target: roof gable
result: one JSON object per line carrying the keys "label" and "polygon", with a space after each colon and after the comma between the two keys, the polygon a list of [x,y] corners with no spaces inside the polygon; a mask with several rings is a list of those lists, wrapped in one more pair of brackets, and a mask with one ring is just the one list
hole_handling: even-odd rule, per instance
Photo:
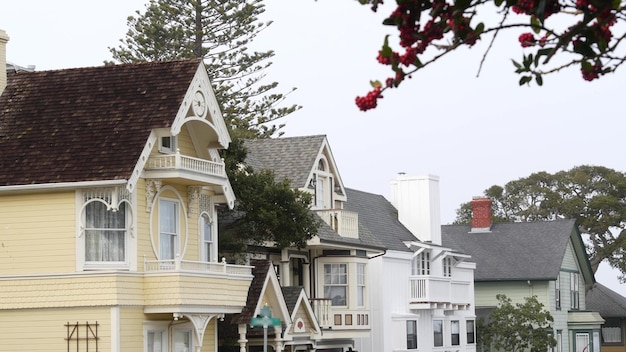
{"label": "roof gable", "polygon": [[13,172],[0,174],[0,186],[6,186],[113,180],[126,180],[130,178],[153,129],[172,127],[201,64],[201,60],[183,60],[179,61],[103,66],[50,71],[9,73],[8,84],[0,99],[0,147],[3,151],[0,157],[0,167]]}
{"label": "roof gable", "polygon": [[626,298],[618,293],[599,283],[596,283],[591,289],[586,292],[586,308],[589,310],[598,311],[603,318],[612,317],[618,317],[622,318],[626,317]]}
{"label": "roof gable", "polygon": [[560,220],[544,222],[525,222],[501,224],[494,224],[490,232],[471,232],[470,225],[442,225],[442,238],[444,246],[453,248],[470,255],[476,264],[475,281],[530,280],[555,280],[562,266],[567,246],[573,242],[579,266],[587,283],[592,283],[593,277],[589,275],[591,269],[584,253],[576,250],[575,240],[582,242],[576,228],[574,220]]}
{"label": "roof gable", "polygon": [[292,287],[282,287],[283,294],[289,310],[292,323],[291,328],[285,331],[285,336],[304,335],[311,335],[316,336],[321,334],[321,330],[312,307],[302,287],[290,286]]}

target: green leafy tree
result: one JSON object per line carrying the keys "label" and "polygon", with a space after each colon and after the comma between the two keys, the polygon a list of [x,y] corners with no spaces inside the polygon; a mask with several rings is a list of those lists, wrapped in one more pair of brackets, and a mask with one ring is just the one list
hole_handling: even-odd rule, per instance
{"label": "green leafy tree", "polygon": [[498,305],[489,315],[487,321],[481,319],[478,323],[478,344],[486,351],[492,350],[497,351],[519,352],[523,351],[540,352],[546,352],[556,345],[552,329],[553,317],[538,300],[536,296],[526,297],[524,303],[513,304],[511,299],[503,294],[497,294]]}
{"label": "green leafy tree", "polygon": [[[490,41],[483,58],[483,62],[499,33],[509,31],[519,34],[518,40],[522,50],[522,60],[513,61],[512,70],[520,75],[519,85],[529,84],[533,81],[540,87],[543,83],[543,77],[571,67],[579,67],[583,79],[590,81],[617,70],[626,60],[623,44],[626,33],[623,23],[626,18],[626,1],[609,0],[396,0],[397,5],[382,24],[395,27],[398,32],[397,45],[391,45],[387,35],[377,57],[379,63],[390,66],[391,74],[387,80],[370,82],[374,89],[365,96],[356,98],[356,105],[364,111],[375,108],[383,90],[397,87],[408,77],[462,47],[472,47],[482,38]],[[377,11],[383,0],[357,0],[362,4],[370,4],[373,11]]]}
{"label": "green leafy tree", "polygon": [[[562,171],[552,174],[545,172],[534,173],[527,177],[508,182],[504,187],[492,186],[483,193],[492,200],[492,210],[494,222],[530,221],[546,221],[566,218],[575,219],[580,232],[586,239],[587,253],[594,273],[602,261],[606,259],[611,266],[621,271],[620,279],[624,281],[626,272],[626,263],[624,259],[626,252],[626,174],[609,168],[598,166],[579,166],[567,171]],[[471,219],[471,203],[464,203],[457,211],[456,223],[469,223]]]}
{"label": "green leafy tree", "polygon": [[109,48],[114,60],[123,63],[172,60],[190,58],[203,58],[223,115],[233,137],[242,138],[270,137],[278,132],[283,125],[273,124],[279,119],[299,109],[298,105],[282,106],[287,95],[274,92],[278,82],[262,84],[266,69],[271,65],[270,59],[275,55],[273,51],[251,51],[249,47],[254,38],[272,22],[259,22],[258,16],[265,11],[262,0],[150,0],[143,12],[138,11],[127,19],[129,30],[117,48]]}
{"label": "green leafy tree", "polygon": [[311,194],[292,188],[290,181],[286,179],[276,183],[274,173],[269,170],[261,170],[257,172],[241,163],[245,159],[246,151],[240,140],[225,152],[231,154],[224,160],[237,165],[227,165],[229,180],[238,186],[233,188],[237,200],[234,211],[221,210],[220,249],[231,257],[244,252],[247,245],[263,245],[268,242],[279,248],[293,247],[304,248],[308,240],[316,234],[320,223],[320,218],[310,210],[312,199]]}

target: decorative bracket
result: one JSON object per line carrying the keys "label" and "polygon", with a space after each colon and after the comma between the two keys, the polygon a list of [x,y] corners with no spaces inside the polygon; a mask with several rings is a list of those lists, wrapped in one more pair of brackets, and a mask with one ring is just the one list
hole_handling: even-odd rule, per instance
{"label": "decorative bracket", "polygon": [[146,182],[146,212],[150,212],[152,208],[152,205],[154,198],[161,188],[162,186],[162,180],[158,179],[147,179]]}

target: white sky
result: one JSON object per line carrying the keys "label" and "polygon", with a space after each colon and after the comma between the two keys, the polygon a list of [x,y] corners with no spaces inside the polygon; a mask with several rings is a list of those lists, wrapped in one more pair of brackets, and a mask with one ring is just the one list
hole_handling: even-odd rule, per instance
{"label": "white sky", "polygon": [[[556,172],[584,164],[605,166],[624,172],[624,135],[626,119],[619,115],[618,105],[623,97],[621,82],[626,72],[619,72],[591,83],[582,80],[577,68],[544,78],[544,87],[520,87],[510,59],[520,60],[522,53],[516,39],[520,32],[500,36],[486,60],[480,77],[475,77],[488,41],[484,40],[470,50],[464,49],[406,80],[398,90],[387,91],[377,110],[362,113],[355,107],[354,98],[367,93],[370,79],[384,80],[389,74],[375,59],[385,34],[395,34],[394,30],[380,24],[387,10],[375,14],[354,0],[266,0],[266,13],[261,19],[275,22],[255,40],[256,49],[276,51],[266,80],[280,82],[279,90],[285,92],[295,86],[299,89],[289,96],[288,102],[303,105],[303,109],[285,119],[285,136],[320,134],[327,135],[343,181],[347,187],[389,196],[389,182],[400,172],[411,174],[431,173],[440,177],[442,223],[452,223],[459,205],[494,184],[500,185],[539,171]],[[22,66],[35,65],[37,70],[100,65],[111,57],[107,48],[116,46],[127,31],[126,18],[137,10],[143,10],[147,0],[32,0],[27,1],[5,1],[0,12],[0,27],[11,37],[6,51],[8,61]],[[618,284],[616,273],[603,266],[597,274],[598,281],[626,296],[626,284]]]}

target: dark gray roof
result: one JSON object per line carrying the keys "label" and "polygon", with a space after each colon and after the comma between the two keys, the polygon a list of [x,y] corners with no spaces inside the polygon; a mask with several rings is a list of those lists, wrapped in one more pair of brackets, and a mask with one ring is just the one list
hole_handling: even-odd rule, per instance
{"label": "dark gray roof", "polygon": [[499,224],[494,224],[489,232],[470,233],[470,225],[442,225],[442,241],[444,246],[459,250],[472,256],[472,261],[476,263],[475,281],[537,280],[553,280],[557,277],[564,258],[566,247],[573,233],[578,236],[574,220],[559,220],[547,222],[526,222]]}
{"label": "dark gray roof", "polygon": [[397,211],[393,205],[385,198],[381,195],[374,194],[352,189],[346,188],[347,196],[347,201],[344,208],[358,213],[360,227],[366,228],[388,249],[400,251],[411,251],[407,246],[403,244],[403,241],[417,241],[417,238],[398,220]]}
{"label": "dark gray roof", "polygon": [[303,287],[299,286],[284,286],[281,287],[287,308],[290,315],[292,314],[296,306],[298,298],[303,290]]}
{"label": "dark gray roof", "polygon": [[359,238],[343,237],[341,236],[327,224],[322,220],[317,235],[322,243],[331,244],[346,245],[368,249],[382,250],[387,247],[366,227],[363,224],[359,219]]}
{"label": "dark gray roof", "polygon": [[601,284],[597,283],[596,282],[590,290],[586,292],[586,306],[587,310],[598,311],[603,318],[618,317],[626,317],[626,297],[625,297]]}
{"label": "dark gray roof", "polygon": [[275,175],[278,180],[288,179],[292,181],[293,186],[297,188],[305,187],[307,179],[315,166],[316,161],[326,136],[324,135],[307,136],[283,138],[245,140],[244,144],[247,150],[246,164],[251,167],[256,171],[268,169],[274,171]]}

